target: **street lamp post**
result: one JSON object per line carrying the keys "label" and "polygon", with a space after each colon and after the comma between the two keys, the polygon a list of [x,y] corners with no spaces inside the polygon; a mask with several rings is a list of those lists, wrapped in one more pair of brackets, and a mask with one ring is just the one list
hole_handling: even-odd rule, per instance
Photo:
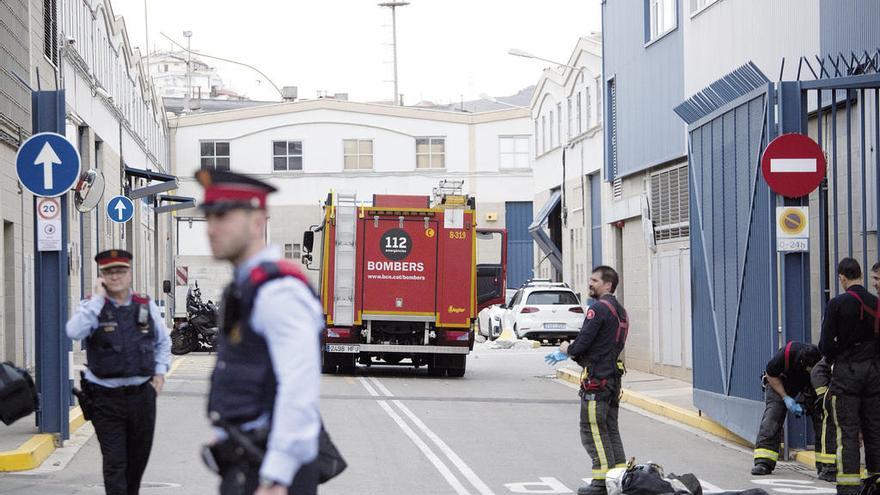
{"label": "street lamp post", "polygon": [[409,5],[409,2],[398,0],[394,0],[389,2],[379,3],[378,5],[382,7],[389,7],[392,12],[392,33],[393,38],[392,42],[393,48],[393,78],[394,90],[393,105],[399,105],[400,103],[398,85],[397,52],[396,27],[396,8]]}
{"label": "street lamp post", "polygon": [[581,66],[573,66],[565,63],[561,63],[553,60],[541,57],[517,48],[513,48],[508,50],[509,55],[540,60],[560,66],[564,67],[581,72],[585,69]]}
{"label": "street lamp post", "polygon": [[183,34],[187,41],[187,49],[186,72],[187,90],[185,100],[184,110],[187,114],[191,109],[191,43],[192,31],[184,31]]}

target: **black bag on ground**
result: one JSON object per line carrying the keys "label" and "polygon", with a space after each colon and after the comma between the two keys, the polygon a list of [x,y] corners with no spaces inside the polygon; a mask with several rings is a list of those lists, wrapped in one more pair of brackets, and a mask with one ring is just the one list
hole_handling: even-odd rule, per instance
{"label": "black bag on ground", "polygon": [[19,419],[29,415],[38,409],[36,388],[32,378],[26,370],[16,367],[10,362],[0,363],[0,419],[4,424],[9,425]]}
{"label": "black bag on ground", "polygon": [[322,484],[337,476],[346,469],[347,464],[322,424],[319,436],[319,452],[318,456],[319,478],[319,482]]}

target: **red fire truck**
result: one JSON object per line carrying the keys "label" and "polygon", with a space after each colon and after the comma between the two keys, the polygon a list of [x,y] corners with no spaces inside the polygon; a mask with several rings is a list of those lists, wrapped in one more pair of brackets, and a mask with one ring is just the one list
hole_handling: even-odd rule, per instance
{"label": "red fire truck", "polygon": [[506,232],[502,229],[477,230],[474,198],[458,193],[461,183],[456,186],[442,185],[434,191],[434,197],[405,195],[374,195],[369,206],[358,203],[354,194],[330,193],[324,205],[324,220],[303,234],[304,264],[310,266],[315,248],[315,233],[320,233],[321,298],[327,325],[322,338],[324,373],[353,372],[357,362],[368,366],[376,364],[427,366],[430,376],[462,377],[465,373],[467,356],[474,345],[474,320],[482,307],[503,302],[506,272]]}

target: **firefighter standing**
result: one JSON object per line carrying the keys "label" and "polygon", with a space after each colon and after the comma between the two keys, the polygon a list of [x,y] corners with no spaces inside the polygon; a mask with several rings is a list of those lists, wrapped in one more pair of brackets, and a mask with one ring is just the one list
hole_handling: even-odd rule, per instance
{"label": "firefighter standing", "polygon": [[750,473],[754,475],[768,475],[772,472],[779,458],[784,422],[789,411],[799,417],[805,413],[811,415],[814,431],[818,434],[821,430],[821,415],[814,409],[816,398],[812,387],[810,373],[813,367],[821,358],[819,350],[815,345],[798,342],[788,342],[783,348],[776,352],[766,366],[764,378],[766,382],[765,393],[765,408],[761,422],[754,452],[754,466]]}
{"label": "firefighter standing", "polygon": [[878,360],[877,333],[880,328],[877,317],[878,299],[867,291],[859,282],[862,276],[861,266],[853,258],[845,258],[837,265],[839,281],[845,292],[830,300],[825,312],[820,341],[820,349],[832,366],[832,377],[830,389],[833,415],[836,422],[836,435],[840,442],[837,449],[837,494],[857,494],[861,489],[859,435],[861,431],[864,441],[866,467],[869,475],[880,473],[880,379],[880,360]]}
{"label": "firefighter standing", "polygon": [[571,357],[584,368],[579,394],[581,398],[580,429],[581,441],[592,460],[592,482],[578,488],[578,495],[602,495],[606,493],[605,478],[608,469],[626,466],[626,459],[618,425],[619,405],[622,382],[622,366],[618,359],[624,347],[628,331],[629,322],[626,311],[613,295],[619,282],[618,273],[608,266],[598,266],[593,270],[589,282],[589,295],[597,301],[588,309],[581,331],[572,343],[564,342],[558,351],[545,357],[548,363],[553,364]]}
{"label": "firefighter standing", "polygon": [[84,340],[87,356],[87,366],[81,384],[88,403],[81,403],[84,413],[93,423],[103,456],[103,476],[106,494],[136,495],[151,451],[156,419],[156,399],[164,384],[164,375],[168,372],[170,363],[170,340],[158,307],[148,296],[132,293],[131,253],[121,250],[107,250],[95,256],[101,277],[97,278],[91,297],[83,302],[66,325],[66,334],[72,339]]}
{"label": "firefighter standing", "polygon": [[[234,280],[225,290],[222,304],[217,363],[212,375],[208,409],[217,437],[208,450],[222,478],[220,494],[316,494],[318,481],[318,439],[321,426],[318,403],[320,372],[319,335],[323,327],[323,310],[303,275],[291,264],[280,260],[280,251],[265,245],[264,236],[267,226],[266,197],[276,189],[266,183],[230,172],[202,170],[196,176],[206,191],[201,207],[206,215],[208,235],[213,256],[234,264]],[[249,455],[246,444],[258,449],[258,455]]]}

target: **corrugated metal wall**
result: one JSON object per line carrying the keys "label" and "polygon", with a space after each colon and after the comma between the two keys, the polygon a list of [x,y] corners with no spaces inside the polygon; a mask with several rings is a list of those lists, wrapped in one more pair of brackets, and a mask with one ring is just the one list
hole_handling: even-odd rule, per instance
{"label": "corrugated metal wall", "polygon": [[[603,3],[603,69],[605,81],[614,78],[616,86],[617,161],[621,178],[657,165],[686,155],[685,125],[672,111],[685,97],[683,90],[683,66],[682,21],[685,8],[679,0],[678,17],[678,28],[651,44],[645,47],[645,0],[615,0]],[[607,156],[604,164],[609,165],[613,161]],[[606,142],[606,154],[612,149]],[[606,177],[613,178],[606,170]],[[606,98],[606,113],[609,102]]]}
{"label": "corrugated metal wall", "polygon": [[880,3],[876,0],[820,0],[820,35],[821,55],[855,52],[859,56],[865,49],[871,54],[880,48],[880,30],[877,25],[880,20]]}
{"label": "corrugated metal wall", "polygon": [[532,277],[533,262],[534,258],[533,241],[527,229],[533,220],[533,202],[507,202],[505,206],[505,219],[508,238],[507,287],[511,289],[519,288],[524,282]]}
{"label": "corrugated metal wall", "polygon": [[765,97],[763,88],[716,114],[714,118],[693,128],[690,135],[691,157],[691,192],[692,308],[695,405],[745,438],[754,438],[762,410],[760,376],[773,347],[776,328],[771,303],[774,299],[769,190],[765,182],[758,179],[760,153],[764,146]]}

